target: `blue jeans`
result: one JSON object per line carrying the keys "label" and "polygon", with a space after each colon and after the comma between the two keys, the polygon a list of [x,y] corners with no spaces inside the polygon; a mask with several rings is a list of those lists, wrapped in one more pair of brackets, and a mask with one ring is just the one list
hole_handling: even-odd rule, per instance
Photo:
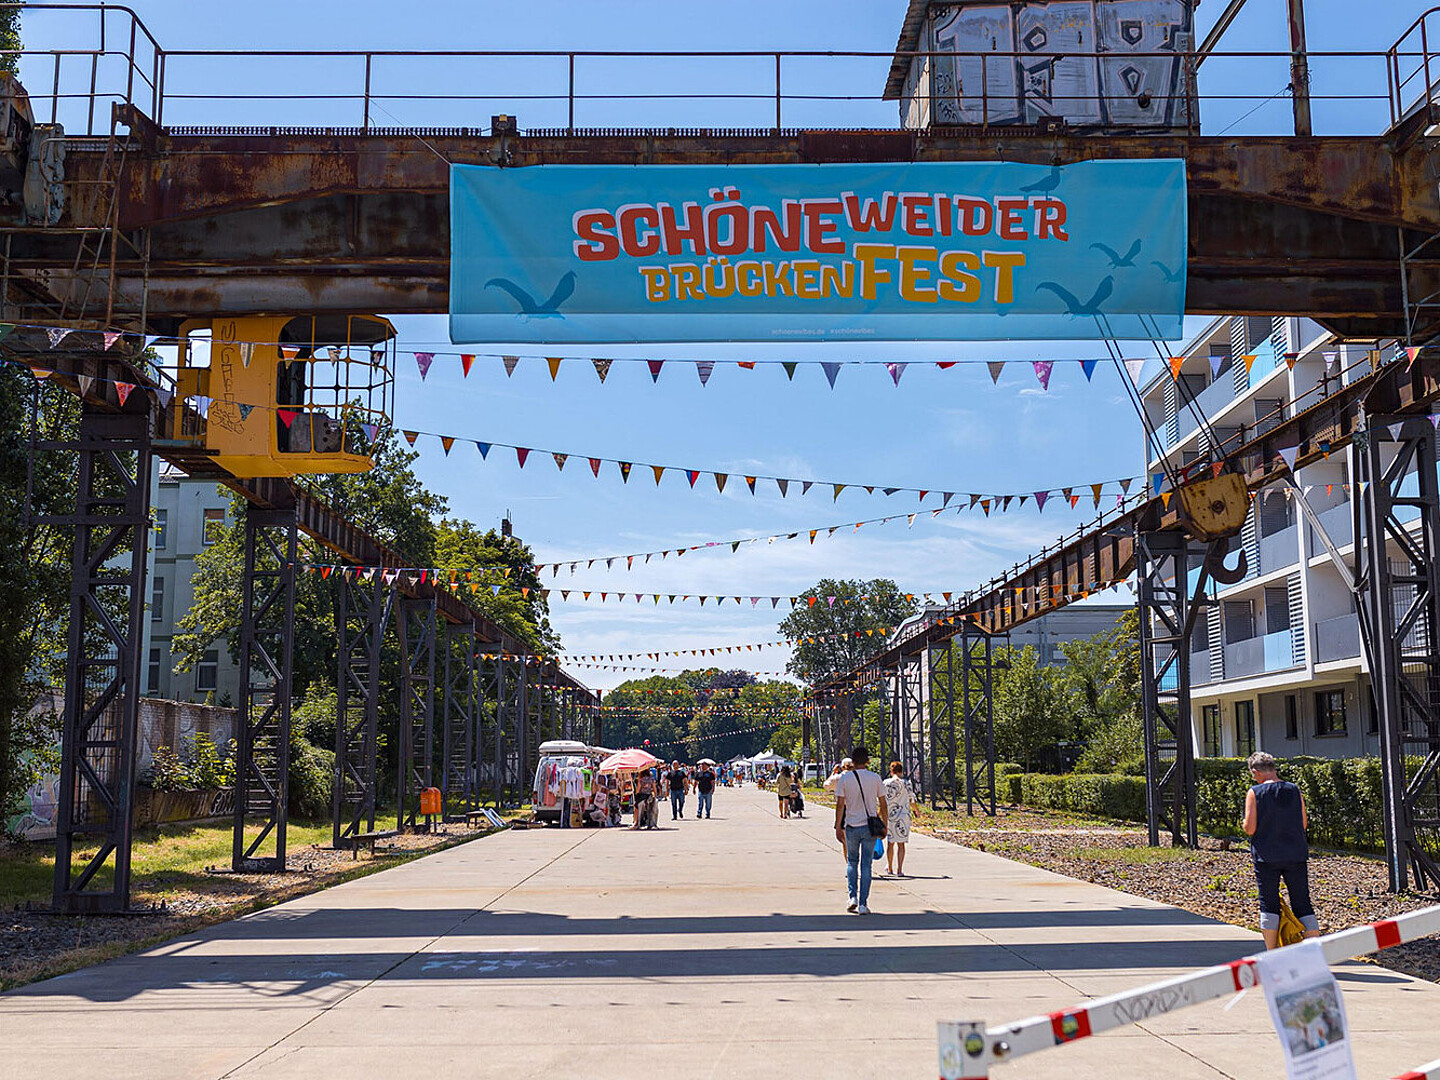
{"label": "blue jeans", "polygon": [[683,790],[671,791],[672,818],[683,816],[685,796]]}
{"label": "blue jeans", "polygon": [[846,864],[846,878],[848,898],[862,906],[867,905],[872,875],[872,850],[875,842],[870,835],[868,825],[852,826],[847,824],[845,828]]}
{"label": "blue jeans", "polygon": [[697,818],[702,815],[708,818],[712,807],[713,791],[709,792],[697,792]]}

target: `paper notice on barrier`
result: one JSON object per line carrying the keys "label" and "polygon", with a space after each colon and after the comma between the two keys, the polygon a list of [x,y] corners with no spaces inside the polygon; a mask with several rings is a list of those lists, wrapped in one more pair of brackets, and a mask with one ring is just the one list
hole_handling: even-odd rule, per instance
{"label": "paper notice on barrier", "polygon": [[1358,1080],[1349,1039],[1348,1023],[1341,993],[1318,942],[1306,942],[1257,957],[1256,961],[1272,1020],[1279,1035],[1290,1080]]}

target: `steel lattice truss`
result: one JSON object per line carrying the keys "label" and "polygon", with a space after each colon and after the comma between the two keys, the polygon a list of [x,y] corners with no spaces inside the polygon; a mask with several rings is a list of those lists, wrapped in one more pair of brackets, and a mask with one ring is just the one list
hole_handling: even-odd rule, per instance
{"label": "steel lattice truss", "polygon": [[415,827],[419,818],[419,798],[421,790],[432,787],[435,672],[437,636],[437,613],[434,599],[404,598],[399,602],[397,627],[401,648],[400,693],[401,706],[397,798],[397,828]]}
{"label": "steel lattice truss", "polygon": [[[237,726],[236,779],[232,868],[285,870],[293,656],[295,584],[298,555],[298,527],[295,512],[249,508],[246,518],[239,666],[241,697]],[[247,844],[244,831],[247,818],[260,818],[261,831]],[[255,855],[273,834],[274,856],[266,858]]]}
{"label": "steel lattice truss", "polygon": [[1379,726],[1385,797],[1384,824],[1391,890],[1403,891],[1411,874],[1418,891],[1440,887],[1440,869],[1435,856],[1440,830],[1440,574],[1435,563],[1440,550],[1440,493],[1437,489],[1436,430],[1427,419],[1371,415],[1367,432],[1352,444],[1352,465],[1359,495],[1354,504],[1355,521],[1354,578],[1359,598],[1361,634],[1369,664]]}
{"label": "steel lattice truss", "polygon": [[[137,758],[138,719],[151,460],[152,421],[148,413],[106,414],[83,406],[76,442],[38,442],[36,451],[74,454],[77,470],[77,499],[73,516],[40,519],[39,523],[73,527],[69,624],[54,887],[54,908],[67,913],[118,912],[129,908],[131,813]],[[102,870],[113,858],[113,873],[105,886]],[[85,858],[76,853],[94,847],[95,853]]]}

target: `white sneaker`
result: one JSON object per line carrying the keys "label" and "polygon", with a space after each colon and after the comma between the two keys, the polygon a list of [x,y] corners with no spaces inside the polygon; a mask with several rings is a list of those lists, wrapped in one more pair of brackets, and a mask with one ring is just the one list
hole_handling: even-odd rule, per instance
{"label": "white sneaker", "polygon": [[867,915],[871,914],[870,909],[865,905],[860,905],[858,908],[858,914],[863,915]]}
{"label": "white sneaker", "polygon": [[856,901],[851,900],[846,907],[846,911],[850,913],[857,913],[857,905]]}

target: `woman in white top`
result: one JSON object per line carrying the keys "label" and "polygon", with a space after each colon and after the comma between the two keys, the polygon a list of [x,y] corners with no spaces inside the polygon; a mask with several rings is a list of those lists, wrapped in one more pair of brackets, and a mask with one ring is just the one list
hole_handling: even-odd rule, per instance
{"label": "woman in white top", "polygon": [[888,810],[888,826],[886,840],[887,873],[902,877],[906,845],[909,838],[911,822],[911,805],[917,800],[909,783],[903,777],[903,768],[900,762],[896,761],[890,764],[890,776],[883,782],[882,787]]}

